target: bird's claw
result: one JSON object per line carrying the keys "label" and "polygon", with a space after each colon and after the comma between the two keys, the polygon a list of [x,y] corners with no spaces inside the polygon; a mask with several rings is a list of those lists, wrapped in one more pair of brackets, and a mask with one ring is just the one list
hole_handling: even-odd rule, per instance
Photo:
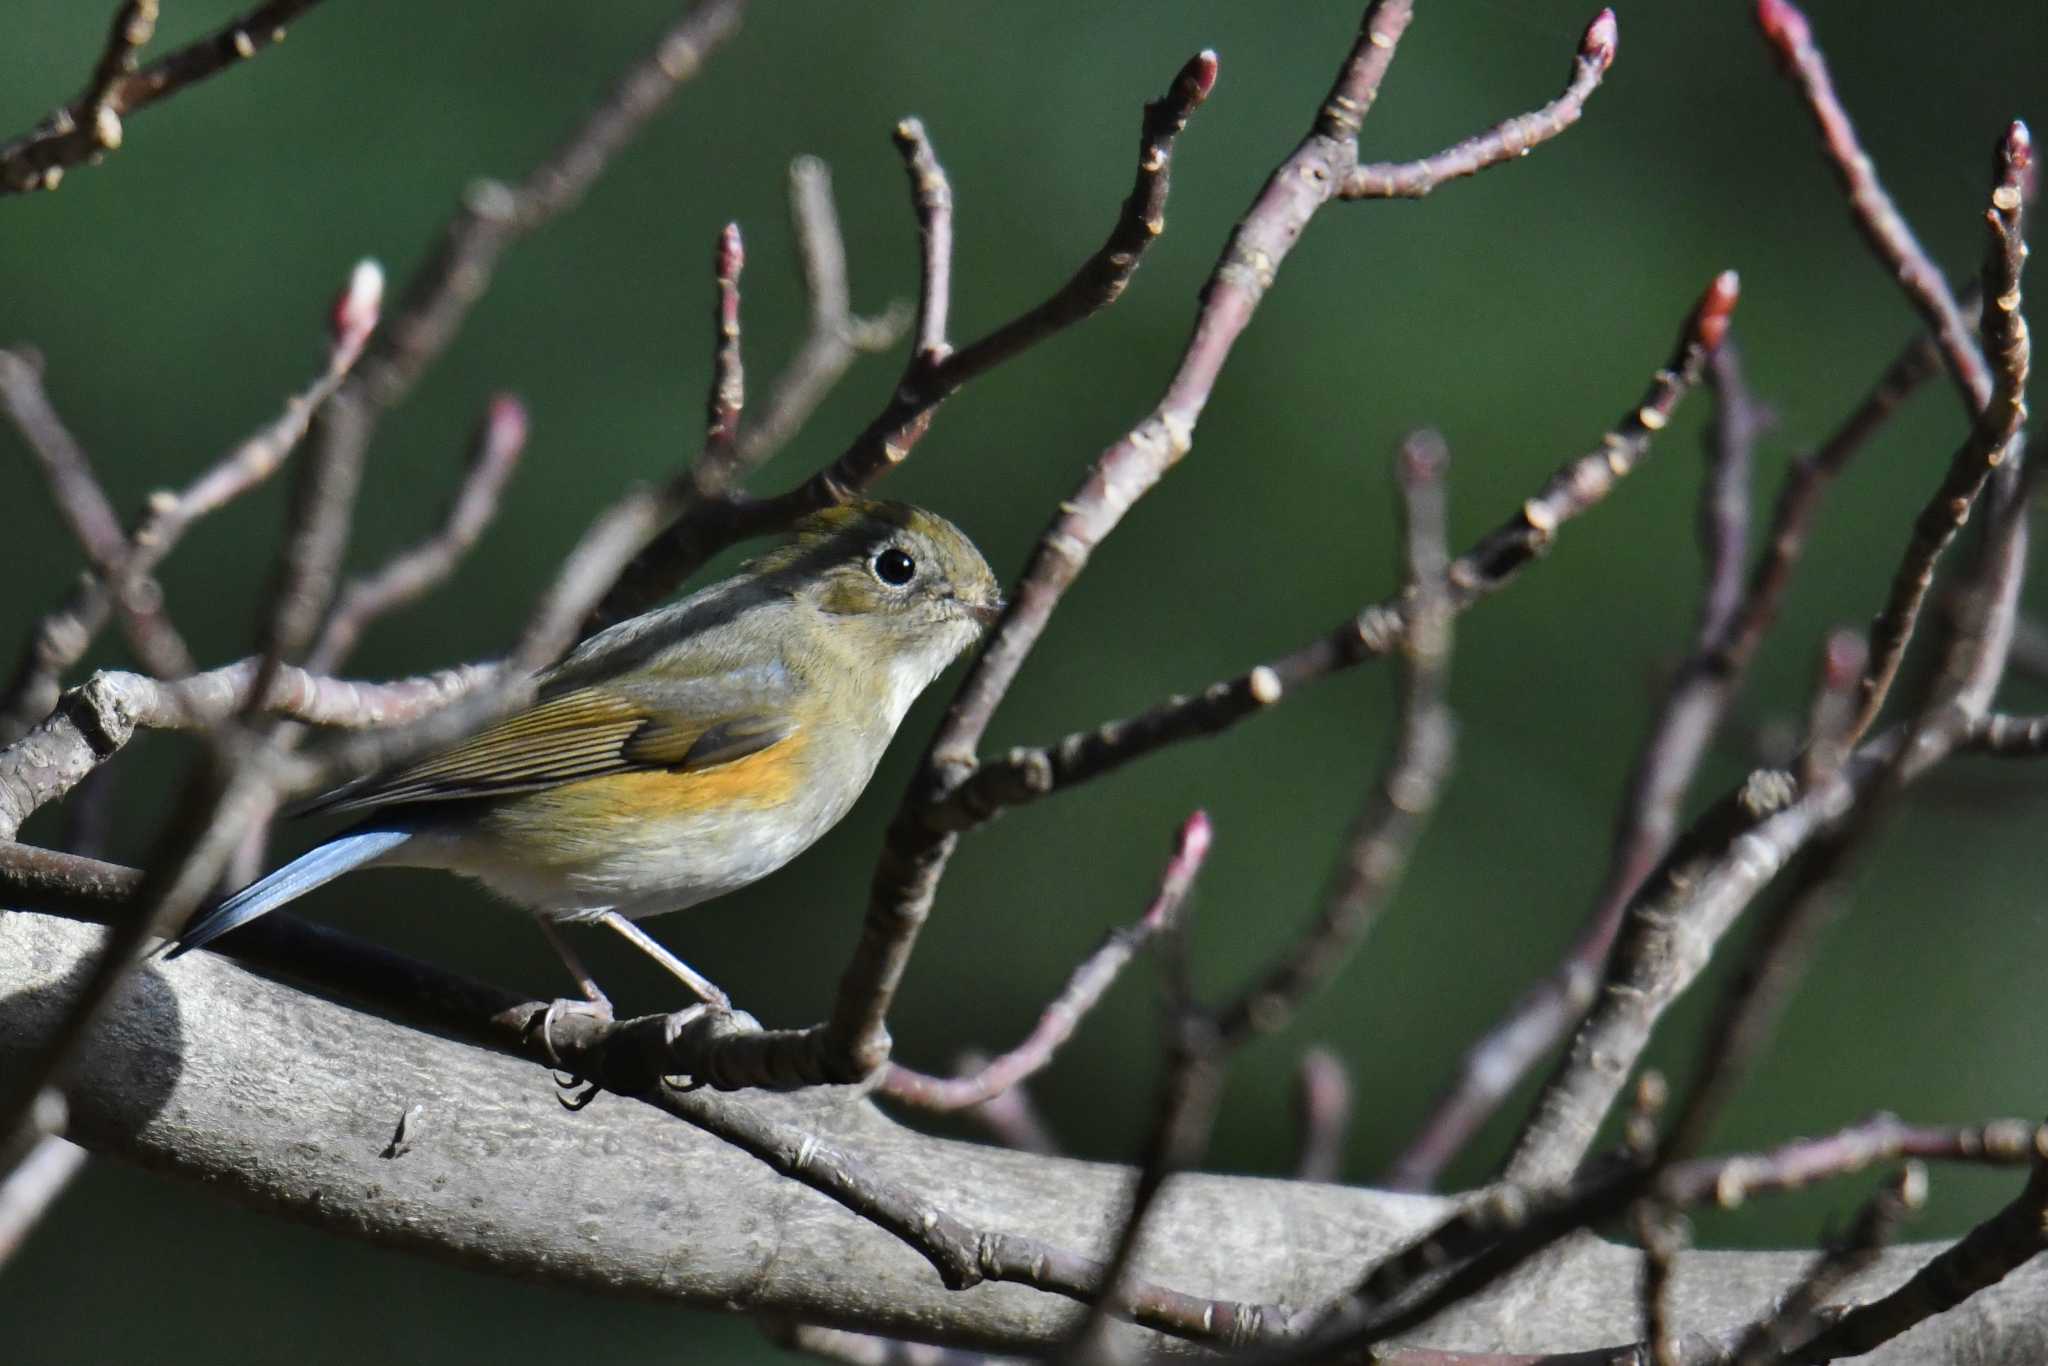
{"label": "bird's claw", "polygon": [[[595,1082],[587,1082],[566,1066],[553,1039],[554,1028],[563,1017],[571,1014],[587,1016],[602,1024],[612,1024],[614,1017],[610,1001],[600,997],[591,1000],[575,1001],[558,998],[552,1001],[529,1028],[537,1030],[543,1054],[554,1073],[553,1079],[558,1089],[558,1101],[573,1112],[587,1106],[601,1088]],[[572,1099],[559,1094],[569,1092],[580,1085],[586,1088]]]}

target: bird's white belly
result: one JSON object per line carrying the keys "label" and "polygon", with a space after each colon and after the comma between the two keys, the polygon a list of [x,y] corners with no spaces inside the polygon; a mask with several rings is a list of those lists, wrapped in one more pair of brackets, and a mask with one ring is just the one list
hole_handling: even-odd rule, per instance
{"label": "bird's white belly", "polygon": [[809,846],[844,814],[844,806],[829,809],[801,800],[772,809],[669,815],[606,824],[600,835],[551,829],[498,828],[422,831],[405,846],[404,862],[439,867],[475,878],[504,898],[554,920],[589,920],[611,910],[634,919],[687,907],[747,885],[779,869]]}

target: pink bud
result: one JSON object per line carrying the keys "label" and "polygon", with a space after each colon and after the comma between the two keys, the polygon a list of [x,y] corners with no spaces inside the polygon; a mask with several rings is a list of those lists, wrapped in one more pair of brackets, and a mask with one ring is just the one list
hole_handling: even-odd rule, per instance
{"label": "pink bud", "polygon": [[2024,121],[2015,120],[2008,129],[2003,146],[2003,156],[2008,165],[2016,172],[2024,172],[2030,168],[2032,160],[2032,147],[2030,130]]}
{"label": "pink bud", "polygon": [[1850,687],[1863,673],[1868,653],[1866,643],[1856,631],[1844,628],[1830,632],[1824,643],[1822,663],[1822,685],[1828,692],[1841,692]]}
{"label": "pink bud", "polygon": [[527,441],[529,432],[528,413],[522,401],[515,394],[499,393],[492,397],[487,407],[482,460],[492,463],[514,460],[520,455]]}
{"label": "pink bud", "polygon": [[365,258],[354,267],[347,284],[334,301],[330,318],[336,363],[343,366],[351,363],[379,321],[384,285],[384,272],[374,259]]}
{"label": "pink bud", "polygon": [[1757,0],[1755,11],[1757,20],[1767,39],[1782,50],[1787,52],[1808,46],[1811,42],[1810,26],[1804,13],[1788,0]]}
{"label": "pink bud", "polygon": [[1701,298],[1694,313],[1692,331],[1699,344],[1711,351],[1718,348],[1725,338],[1731,315],[1739,299],[1740,286],[1739,275],[1732,269],[1718,275]]}
{"label": "pink bud", "polygon": [[736,282],[744,266],[744,248],[739,225],[735,222],[726,224],[720,234],[715,257],[715,268],[718,279],[722,282]]}
{"label": "pink bud", "polygon": [[1607,8],[1602,10],[1589,25],[1582,38],[1579,50],[1581,56],[1596,63],[1602,73],[1612,65],[1618,50],[1618,24],[1613,9]]}

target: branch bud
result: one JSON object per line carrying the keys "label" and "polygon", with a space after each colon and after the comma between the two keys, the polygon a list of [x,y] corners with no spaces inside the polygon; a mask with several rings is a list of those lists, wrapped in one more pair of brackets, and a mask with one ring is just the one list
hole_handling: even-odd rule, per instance
{"label": "branch bud", "polygon": [[1607,8],[1597,14],[1585,31],[1579,49],[1580,57],[1595,64],[1598,70],[1604,73],[1612,64],[1618,52],[1618,24],[1613,9]]}
{"label": "branch bud", "polygon": [[333,343],[331,364],[337,369],[345,369],[351,365],[379,321],[385,280],[382,268],[374,259],[365,258],[354,267],[348,283],[334,301],[330,318]]}

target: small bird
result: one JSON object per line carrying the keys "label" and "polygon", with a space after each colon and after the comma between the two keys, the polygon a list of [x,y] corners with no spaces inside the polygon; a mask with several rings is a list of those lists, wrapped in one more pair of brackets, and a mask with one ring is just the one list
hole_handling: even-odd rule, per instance
{"label": "small bird", "polygon": [[864,500],[806,516],[789,540],[689,598],[593,634],[542,677],[534,704],[446,751],[339,788],[310,803],[306,811],[367,812],[361,822],[231,896],[187,927],[167,958],[201,946],[345,873],[366,866],[428,867],[464,874],[533,912],[587,997],[602,1006],[606,999],[551,922],[603,922],[655,957],[707,1001],[726,1004],[722,993],[631,922],[739,889],[781,868],[840,820],[862,792],[912,701],[991,624],[1003,606],[998,583],[980,552],[950,521],[903,503]]}

